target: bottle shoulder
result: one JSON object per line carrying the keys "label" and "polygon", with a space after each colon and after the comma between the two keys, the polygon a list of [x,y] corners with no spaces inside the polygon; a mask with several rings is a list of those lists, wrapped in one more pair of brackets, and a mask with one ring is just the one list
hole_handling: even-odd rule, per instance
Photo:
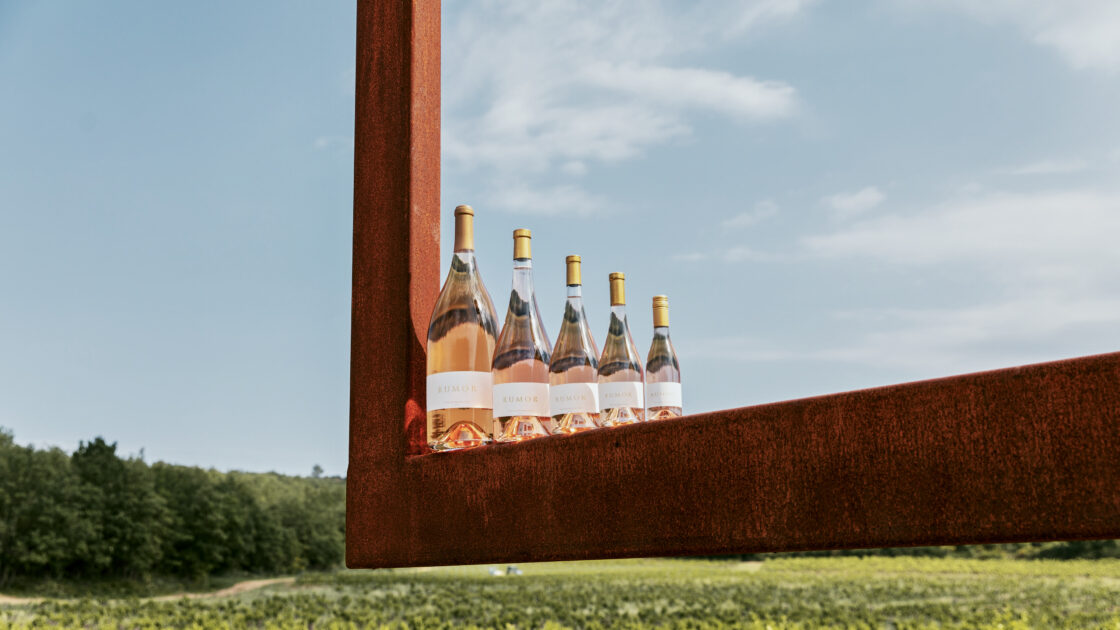
{"label": "bottle shoulder", "polygon": [[578,308],[569,301],[565,308],[564,317],[553,350],[552,364],[549,370],[553,372],[564,372],[574,367],[587,366],[597,370],[599,362],[599,353],[582,308]]}
{"label": "bottle shoulder", "polygon": [[612,313],[610,326],[599,363],[599,376],[609,376],[618,372],[629,370],[636,372],[640,376],[643,370],[643,362],[631,335],[625,317],[621,318]]}
{"label": "bottle shoulder", "polygon": [[[437,340],[446,335],[449,330],[461,324],[474,323],[479,325],[491,336],[497,337],[497,319],[492,300],[475,269],[461,264],[457,265],[453,263],[452,267],[439,294],[429,323],[428,336],[429,340]],[[460,262],[456,256],[455,261]]]}
{"label": "bottle shoulder", "polygon": [[519,289],[516,285],[511,291],[510,299],[503,327],[497,341],[493,364],[493,370],[505,369],[521,361],[540,361],[546,364],[550,363],[552,350],[550,342],[541,322],[540,314],[531,285]]}

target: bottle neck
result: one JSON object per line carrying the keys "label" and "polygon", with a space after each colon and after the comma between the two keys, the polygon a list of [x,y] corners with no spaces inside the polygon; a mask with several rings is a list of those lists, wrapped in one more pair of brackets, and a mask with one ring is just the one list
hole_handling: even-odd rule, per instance
{"label": "bottle neck", "polygon": [[525,298],[533,294],[532,260],[527,258],[514,259],[513,266],[513,290]]}
{"label": "bottle neck", "polygon": [[615,317],[626,326],[628,327],[628,323],[626,313],[626,309],[625,304],[611,305],[611,314]]}
{"label": "bottle neck", "polygon": [[577,284],[575,285],[567,285],[567,296],[569,300],[581,300],[582,296],[582,285]]}
{"label": "bottle neck", "polygon": [[476,261],[474,249],[468,249],[458,250],[458,249],[454,251],[454,256],[459,263],[467,268],[467,269],[472,270],[476,269]]}
{"label": "bottle neck", "polygon": [[668,338],[670,333],[669,332],[669,326],[656,326],[654,329],[654,336],[659,337]]}

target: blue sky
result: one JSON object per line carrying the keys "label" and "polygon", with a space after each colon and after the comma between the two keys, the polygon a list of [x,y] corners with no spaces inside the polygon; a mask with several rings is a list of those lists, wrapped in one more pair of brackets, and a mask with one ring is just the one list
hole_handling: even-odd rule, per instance
{"label": "blue sky", "polygon": [[[689,411],[710,410],[1120,349],[1120,6],[1110,0],[1076,2],[924,0],[583,3],[547,0],[539,2],[444,3],[442,209],[474,204],[481,271],[501,311],[509,288],[510,231],[532,227],[539,301],[551,334],[561,318],[564,255],[583,254],[588,312],[600,341],[606,330],[608,272],[628,272],[631,326],[642,351],[650,337],[649,296],[668,293]],[[350,3],[0,3],[0,420],[21,442],[69,447],[98,434],[150,459],[237,469],[306,473],[316,463],[339,475],[346,466],[355,7]]]}

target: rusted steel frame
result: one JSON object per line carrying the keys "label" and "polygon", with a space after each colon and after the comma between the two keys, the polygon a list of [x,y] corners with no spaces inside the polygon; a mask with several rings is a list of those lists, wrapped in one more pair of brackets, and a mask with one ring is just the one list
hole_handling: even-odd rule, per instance
{"label": "rusted steel frame", "polygon": [[371,567],[996,542],[1120,537],[1120,354],[1104,355],[704,414],[677,420],[446,454],[409,456],[422,450],[424,333],[438,285],[439,126],[439,2],[359,2],[358,29],[350,463],[347,502],[347,564],[353,567]]}

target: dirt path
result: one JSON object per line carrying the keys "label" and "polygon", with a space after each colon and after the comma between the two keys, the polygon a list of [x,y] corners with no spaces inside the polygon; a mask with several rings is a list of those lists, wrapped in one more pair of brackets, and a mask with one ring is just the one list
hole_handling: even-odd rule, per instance
{"label": "dirt path", "polygon": [[[266,579],[248,580],[237,583],[230,587],[213,592],[191,593],[182,593],[152,597],[141,599],[147,601],[175,601],[185,599],[206,599],[226,597],[235,595],[273,585],[282,584],[290,584],[294,582],[295,577],[283,577]],[[0,594],[0,606],[7,605],[24,605],[40,603],[48,599],[40,597],[14,597]]]}
{"label": "dirt path", "polygon": [[17,605],[34,604],[43,601],[43,598],[28,598],[7,596],[0,593],[0,606],[7,605]]}

